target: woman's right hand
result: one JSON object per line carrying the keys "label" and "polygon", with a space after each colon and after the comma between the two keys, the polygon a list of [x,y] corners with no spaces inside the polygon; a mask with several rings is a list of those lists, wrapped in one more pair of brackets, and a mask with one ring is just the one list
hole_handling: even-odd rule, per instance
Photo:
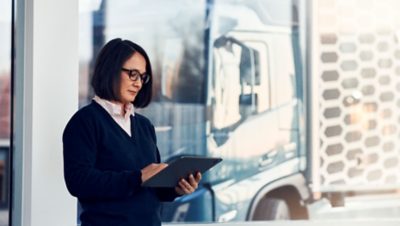
{"label": "woman's right hand", "polygon": [[144,182],[162,170],[169,165],[164,163],[155,164],[157,163],[153,163],[146,166],[146,167],[141,170],[142,175],[141,180],[142,178],[142,183]]}

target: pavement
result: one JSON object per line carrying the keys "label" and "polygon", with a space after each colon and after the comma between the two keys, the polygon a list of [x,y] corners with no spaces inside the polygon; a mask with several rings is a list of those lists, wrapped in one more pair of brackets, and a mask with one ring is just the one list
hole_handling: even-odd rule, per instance
{"label": "pavement", "polygon": [[[392,219],[396,220],[400,220],[400,195],[368,195],[345,198],[345,207],[331,207],[331,206],[328,200],[324,199],[309,206],[310,219],[315,220],[361,220],[378,220],[380,219],[385,220]],[[400,223],[397,225],[400,226]]]}
{"label": "pavement", "polygon": [[[378,196],[362,196],[346,198],[344,207],[337,207],[333,208],[330,206],[329,201],[324,199],[309,206],[310,220],[292,221],[280,221],[258,222],[238,222],[216,223],[203,223],[199,224],[177,223],[170,224],[170,223],[162,224],[165,226],[211,226],[215,225],[232,226],[237,226],[241,225],[250,226],[400,226],[400,195],[380,195]],[[8,210],[0,210],[0,226],[8,226]]]}

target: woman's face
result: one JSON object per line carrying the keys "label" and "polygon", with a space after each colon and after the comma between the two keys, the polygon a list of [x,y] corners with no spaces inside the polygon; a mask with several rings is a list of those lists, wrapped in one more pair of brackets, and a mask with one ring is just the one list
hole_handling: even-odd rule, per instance
{"label": "woman's face", "polygon": [[[135,81],[131,80],[129,76],[129,72],[121,70],[121,75],[120,73],[121,78],[120,91],[120,102],[123,104],[127,104],[134,101],[138,93],[142,87],[142,82],[140,78]],[[141,74],[146,73],[146,63],[145,59],[140,53],[136,52],[122,65],[124,69],[132,70],[136,70],[140,72]]]}

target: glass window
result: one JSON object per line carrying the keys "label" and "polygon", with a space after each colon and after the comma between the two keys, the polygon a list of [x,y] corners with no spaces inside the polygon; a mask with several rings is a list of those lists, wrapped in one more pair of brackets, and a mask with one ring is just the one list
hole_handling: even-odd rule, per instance
{"label": "glass window", "polygon": [[[107,41],[117,37],[131,40],[143,46],[151,59],[154,76],[154,100],[158,102],[170,101],[180,103],[203,103],[205,98],[204,89],[204,40],[203,30],[205,21],[204,2],[200,1],[195,4],[180,0],[166,2],[155,0],[144,3],[122,0],[117,2],[97,1],[98,4],[81,4],[80,36],[81,40],[80,53],[81,76],[80,85],[80,102],[82,106],[92,95],[89,85],[90,75],[93,65],[93,58]],[[135,13],[131,14],[133,9]]]}
{"label": "glass window", "polygon": [[[251,115],[259,112],[262,105],[264,109],[267,102],[265,97],[269,92],[266,86],[268,73],[261,73],[260,58],[260,50],[250,46],[260,47],[257,44],[251,43],[227,36],[222,36],[214,41],[213,58],[213,75],[210,77],[212,85],[210,96],[212,99],[212,107],[213,111],[212,120],[212,125],[214,129],[232,128],[238,123]],[[266,50],[263,45],[261,49],[264,57]],[[261,104],[259,97],[261,97]]]}
{"label": "glass window", "polygon": [[247,46],[241,41],[231,36],[224,35],[215,40],[213,46],[213,72],[210,77],[211,83],[211,87],[209,93],[211,101],[211,133],[214,141],[217,146],[221,146],[227,143],[230,137],[229,133],[233,131],[249,116],[255,113],[258,103],[257,95],[254,91],[254,87],[260,84],[260,77],[258,61],[259,55],[257,51]]}
{"label": "glass window", "polygon": [[[318,173],[321,169],[311,169],[312,164],[306,165],[306,157],[301,153],[311,139],[320,142],[320,137],[309,137],[310,132],[299,125],[304,121],[307,113],[303,104],[303,90],[314,88],[302,84],[308,64],[304,57],[313,54],[305,43],[311,35],[305,25],[308,19],[314,19],[319,16],[307,11],[309,3],[318,1],[288,0],[167,0],[150,0],[146,1],[130,0],[87,0],[80,3],[80,106],[86,105],[94,96],[90,86],[90,75],[93,69],[94,57],[108,40],[118,37],[131,40],[141,45],[148,53],[152,64],[154,76],[154,100],[146,109],[136,109],[150,119],[155,126],[162,162],[183,154],[221,156],[225,158],[215,171],[203,178],[204,186],[194,194],[163,204],[162,217],[165,222],[187,221],[192,222],[263,220],[318,219],[351,219],[357,211],[357,218],[362,219],[372,213],[379,217],[392,217],[400,212],[399,204],[393,209],[392,201],[378,212],[373,208],[365,210],[365,201],[343,196],[358,194],[328,193],[320,197],[310,189],[308,170]],[[337,152],[334,159],[322,164],[334,177],[337,169],[348,170],[340,164],[342,160],[352,161],[352,151],[334,144],[324,148],[332,153]],[[395,33],[383,33],[370,36],[398,47],[393,54],[392,70],[398,74],[400,70],[395,63],[399,59],[398,40],[390,36]],[[328,198],[339,204],[343,197],[351,204],[341,209],[331,209]],[[346,33],[336,36],[329,44],[329,49],[340,47],[340,39],[348,37]],[[377,142],[385,152],[395,158],[393,144]],[[329,1],[330,6],[324,11],[340,9],[330,14],[349,12],[342,7],[335,7],[336,1]],[[335,118],[343,124],[348,117],[336,109]],[[384,160],[378,161],[390,168],[400,161]],[[384,79],[379,80],[384,86],[393,88],[399,81],[393,78],[393,87]],[[329,79],[329,83],[337,80],[342,88],[342,79]],[[386,48],[377,48],[387,57]],[[393,116],[388,108],[384,113],[389,117]],[[386,205],[384,201],[377,200],[374,204]],[[362,208],[353,211],[352,203]],[[380,42],[372,40],[370,44],[376,46]],[[346,140],[348,135],[342,132],[341,137]],[[379,173],[371,170],[371,178]],[[394,173],[388,180],[397,179]],[[362,141],[375,143],[375,139]],[[347,2],[363,2],[356,0],[348,0]],[[397,190],[396,203],[400,197]],[[340,62],[329,67],[340,66]],[[369,93],[373,95],[384,95],[380,93]],[[388,70],[382,76],[388,75]]]}
{"label": "glass window", "polygon": [[0,225],[8,225],[9,197],[9,181],[10,177],[9,170],[9,163],[11,124],[10,115],[11,117],[11,42],[11,14],[12,10],[11,6],[12,2],[11,0],[0,0]]}
{"label": "glass window", "polygon": [[[226,37],[221,37],[214,42],[214,76],[211,78],[213,86],[212,90],[213,92],[212,96],[213,110],[213,127],[216,129],[220,129],[232,126],[241,119],[239,104],[240,100],[242,88],[241,84],[247,84],[247,82],[252,82],[250,78],[253,78],[251,71],[250,50],[241,46],[241,43],[235,39]],[[247,104],[251,106],[253,101],[251,94],[248,97]],[[242,77],[242,72],[244,76]]]}
{"label": "glass window", "polygon": [[269,53],[268,47],[264,40],[260,40],[256,41],[252,40],[245,40],[244,42],[248,47],[252,49],[252,54],[253,54],[251,58],[254,72],[255,82],[254,86],[252,87],[253,91],[256,101],[255,112],[260,113],[269,110],[271,106],[270,99],[271,94],[270,93],[271,89],[270,84],[270,75],[269,68],[270,64]]}
{"label": "glass window", "polygon": [[[110,40],[116,38],[128,39],[142,46],[149,55],[153,71],[153,101],[146,109],[137,109],[137,112],[141,113],[148,117],[154,125],[156,130],[158,147],[161,153],[162,161],[167,161],[175,156],[184,154],[199,155],[205,151],[206,108],[205,104],[206,96],[205,92],[206,84],[205,74],[207,70],[205,61],[206,47],[205,37],[206,17],[206,4],[204,0],[196,1],[174,0],[154,0],[144,1],[121,0],[117,1],[80,1],[80,97],[80,106],[84,106],[92,99],[94,94],[90,85],[90,75],[93,70],[94,58],[105,43]],[[165,207],[162,218],[166,221],[176,221],[175,213],[168,213],[168,209],[175,209],[175,207]]]}
{"label": "glass window", "polygon": [[206,7],[204,1],[189,2],[182,0],[165,1],[159,0],[152,0],[145,2],[126,0],[114,1],[92,1],[90,5],[87,0],[80,4],[80,103],[81,107],[89,102],[93,95],[90,85],[90,73],[93,69],[93,58],[107,41],[118,37],[136,42],[145,49],[151,60],[153,72],[153,101],[147,108],[137,110],[150,118],[155,125],[162,158],[166,160],[170,157],[180,152],[185,153],[198,154],[203,148],[204,142],[197,138],[204,135],[205,119],[205,83],[204,74],[206,70],[205,65],[205,56],[204,29],[206,20],[205,11]]}

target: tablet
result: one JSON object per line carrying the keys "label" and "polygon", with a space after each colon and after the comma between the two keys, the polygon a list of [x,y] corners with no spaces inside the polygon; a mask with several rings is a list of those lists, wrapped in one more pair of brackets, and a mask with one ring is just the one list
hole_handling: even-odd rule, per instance
{"label": "tablet", "polygon": [[203,173],[202,174],[223,160],[220,158],[197,156],[182,156],[167,165],[168,166],[144,182],[143,181],[142,186],[151,187],[174,187],[178,185],[178,181],[182,178],[187,178],[189,174],[194,174],[197,172]]}

